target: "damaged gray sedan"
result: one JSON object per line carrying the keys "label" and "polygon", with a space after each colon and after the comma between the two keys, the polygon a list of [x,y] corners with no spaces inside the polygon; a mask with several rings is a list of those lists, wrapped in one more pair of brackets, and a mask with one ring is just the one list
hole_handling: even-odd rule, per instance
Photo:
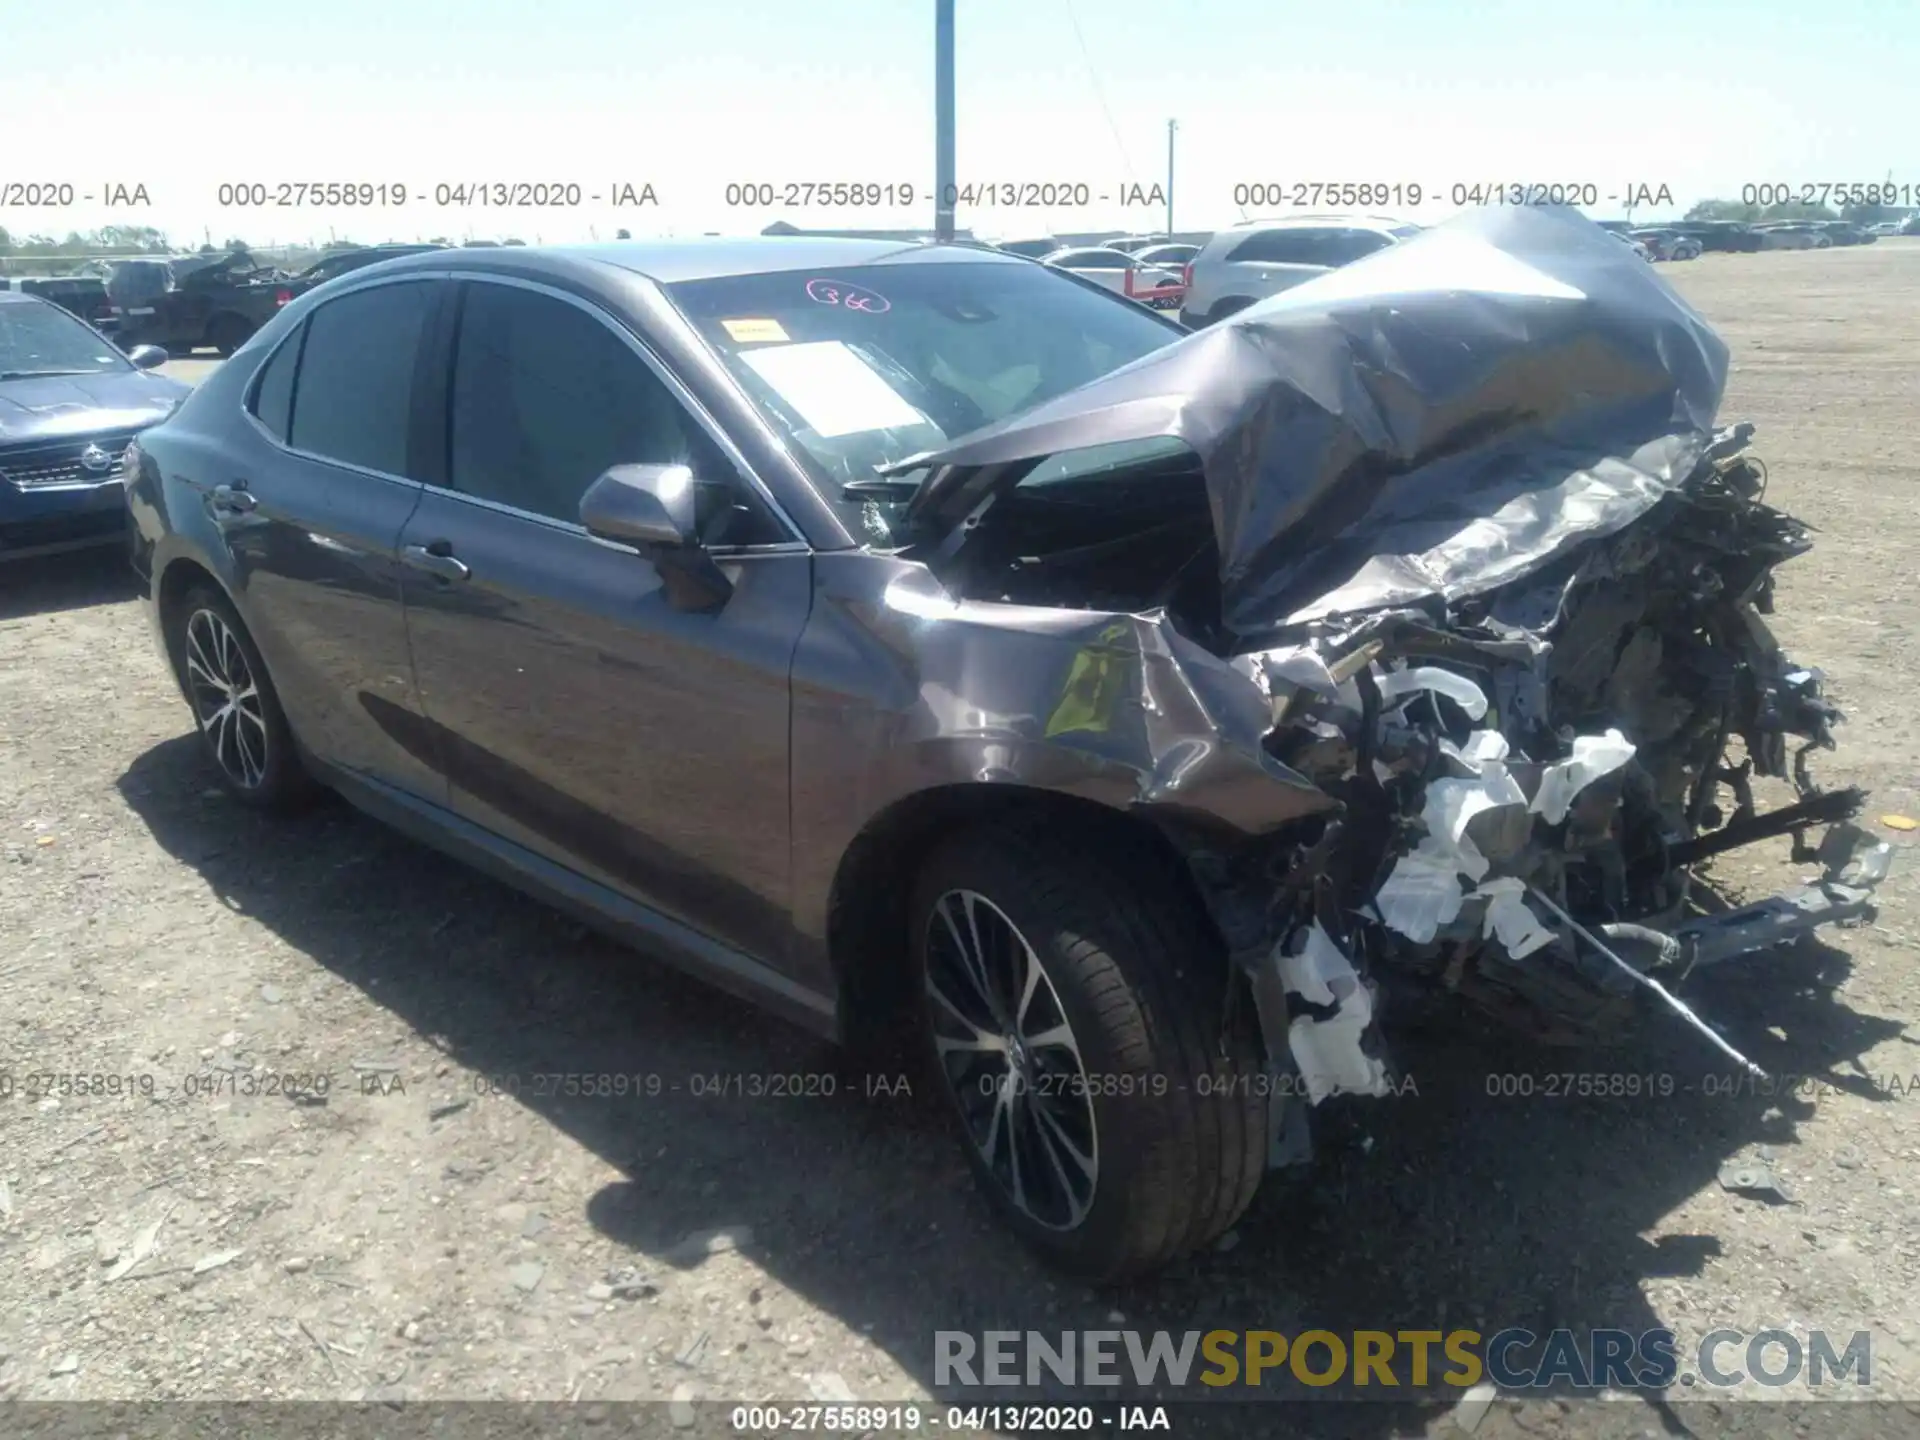
{"label": "damaged gray sedan", "polygon": [[[1890,854],[1851,823],[1864,797],[1817,787],[1806,764],[1841,717],[1768,634],[1774,568],[1810,543],[1802,525],[1768,506],[1747,428],[1716,429],[1727,351],[1706,324],[1633,255],[1571,211],[1482,211],[1193,334],[1065,276],[975,249],[805,239],[458,253],[389,262],[297,300],[137,450],[129,497],[157,630],[213,761],[237,796],[278,808],[323,781],[365,808],[645,947],[837,1038],[910,1031],[948,1097],[982,1188],[1009,1226],[1062,1268],[1097,1277],[1138,1273],[1208,1243],[1244,1210],[1266,1170],[1308,1154],[1311,1109],[1334,1095],[1386,1096],[1397,1078],[1379,1023],[1401,991],[1475,1004],[1550,1040],[1604,1040],[1646,1013],[1668,1013],[1733,1066],[1749,1063],[1678,996],[1688,972],[1870,914]],[[1818,878],[1760,905],[1712,905],[1694,873],[1713,854],[1783,834]],[[1798,792],[1763,812],[1758,779]]]}

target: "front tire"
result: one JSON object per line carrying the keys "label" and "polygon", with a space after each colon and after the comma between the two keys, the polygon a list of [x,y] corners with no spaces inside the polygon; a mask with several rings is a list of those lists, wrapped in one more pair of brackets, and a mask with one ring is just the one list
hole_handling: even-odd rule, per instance
{"label": "front tire", "polygon": [[309,800],[317,788],[303,766],[288,723],[263,659],[228,597],[209,586],[195,586],[173,609],[168,620],[167,641],[182,689],[192,710],[204,753],[212,760],[228,793],[245,804],[268,811],[291,811]]}
{"label": "front tire", "polygon": [[964,833],[942,847],[925,866],[914,894],[912,945],[922,1044],[962,1130],[969,1167],[1002,1221],[1055,1267],[1087,1280],[1112,1281],[1150,1271],[1217,1238],[1246,1209],[1264,1173],[1267,1135],[1261,1059],[1249,1023],[1250,1005],[1228,1008],[1228,970],[1216,939],[1154,851],[1122,841],[1088,846],[1087,837],[1032,826],[995,824]]}

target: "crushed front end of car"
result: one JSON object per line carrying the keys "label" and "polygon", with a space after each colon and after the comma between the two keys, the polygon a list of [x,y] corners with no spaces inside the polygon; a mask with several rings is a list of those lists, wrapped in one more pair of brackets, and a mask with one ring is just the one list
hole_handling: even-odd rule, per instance
{"label": "crushed front end of car", "polygon": [[[1873,919],[1872,889],[1886,875],[1891,851],[1852,823],[1865,797],[1856,789],[1821,790],[1809,770],[1810,751],[1832,747],[1840,714],[1822,693],[1822,677],[1784,655],[1767,627],[1777,565],[1809,548],[1806,527],[1760,500],[1765,474],[1746,451],[1746,427],[1719,435],[1690,473],[1639,520],[1537,572],[1481,595],[1314,622],[1299,642],[1239,655],[1231,662],[1267,694],[1274,719],[1269,751],[1342,803],[1311,832],[1284,837],[1266,854],[1268,909],[1243,930],[1242,963],[1253,977],[1270,1038],[1284,1029],[1310,1096],[1385,1088],[1385,1070],[1346,1012],[1372,1013],[1366,980],[1417,980],[1466,998],[1550,1041],[1602,1041],[1646,1003],[1673,1011],[1738,1067],[1752,1066],[1672,992],[1692,970],[1792,940],[1818,926]],[[1713,856],[1774,836],[1792,836],[1794,860],[1818,870],[1813,880],[1753,905],[1721,906],[1696,883],[1696,867]],[[1760,778],[1791,785],[1793,801],[1763,813],[1754,793]],[[1258,895],[1262,887],[1224,876],[1223,895]]]}
{"label": "crushed front end of car", "polygon": [[[1273,1066],[1296,1069],[1309,1101],[1394,1088],[1378,1025],[1385,998],[1406,986],[1472,1001],[1550,1041],[1598,1041],[1650,1007],[1673,1013],[1735,1066],[1752,1065],[1675,993],[1690,971],[1787,942],[1819,926],[1867,920],[1892,853],[1852,823],[1865,796],[1818,786],[1807,763],[1841,721],[1817,672],[1789,660],[1768,630],[1778,566],[1809,548],[1808,527],[1769,505],[1749,426],[1718,425],[1728,350],[1704,319],[1618,241],[1570,210],[1481,210],[1268,301],[1092,383],[891,470],[922,474],[912,507],[933,573],[964,599],[1111,612],[1135,643],[1114,652],[1110,710],[1146,718],[1101,732],[1107,762],[1137,733],[1138,806],[1177,841],[1253,998]],[[1778,835],[1816,878],[1756,905],[1729,906],[1698,881],[1710,857]],[[1093,447],[1120,453],[1108,506],[1089,505],[1067,485],[1044,497],[1020,488],[1044,458]],[[1277,786],[1321,803],[1278,805],[1264,827],[1230,793]],[[1298,1153],[1298,1112],[1276,1124],[1274,1163]],[[1175,734],[1171,716],[1220,716],[1207,733]],[[1762,810],[1759,781],[1791,787],[1791,803]],[[1051,714],[1059,697],[1039,695],[1006,713]],[[1189,468],[1147,443],[1172,439],[1185,446]]]}

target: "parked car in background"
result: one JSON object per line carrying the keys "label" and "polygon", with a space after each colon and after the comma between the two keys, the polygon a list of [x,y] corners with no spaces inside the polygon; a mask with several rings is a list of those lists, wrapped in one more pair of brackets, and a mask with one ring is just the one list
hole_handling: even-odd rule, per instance
{"label": "parked car in background", "polygon": [[1876,237],[1896,236],[1900,234],[1902,229],[1902,222],[1897,220],[1878,222],[1867,227],[1867,233]]}
{"label": "parked car in background", "polygon": [[1201,245],[1185,242],[1170,242],[1156,241],[1132,252],[1139,263],[1176,270],[1181,269],[1199,253]]}
{"label": "parked car in background", "polygon": [[1814,248],[1818,245],[1830,245],[1832,241],[1821,235],[1817,241],[1813,226],[1798,222],[1766,222],[1755,226],[1756,233],[1761,236],[1763,249],[1769,250]]}
{"label": "parked car in background", "polygon": [[1656,261],[1676,261],[1697,259],[1705,248],[1696,237],[1671,229],[1654,227],[1630,231],[1630,237],[1641,243],[1646,249],[1650,258]]}
{"label": "parked car in background", "polygon": [[120,337],[127,344],[156,344],[175,356],[208,346],[228,357],[295,295],[283,271],[261,264],[243,250],[223,255],[172,260],[160,272],[149,269],[128,272],[123,283],[118,271],[110,290],[117,286],[136,297],[114,302]]}
{"label": "parked car in background", "polygon": [[1155,308],[1176,308],[1185,292],[1178,270],[1145,265],[1130,254],[1107,247],[1066,247],[1042,257],[1041,263],[1076,274],[1118,294]]}
{"label": "parked car in background", "polygon": [[1864,227],[1844,220],[1840,221],[1815,222],[1815,228],[1827,236],[1831,244],[1838,246],[1854,246],[1872,243],[1877,237]]}
{"label": "parked car in background", "polygon": [[1747,222],[1717,221],[1684,221],[1660,228],[1691,237],[1698,241],[1704,251],[1726,253],[1752,253],[1762,248],[1762,238]]}
{"label": "parked car in background", "polygon": [[1058,240],[1051,237],[1005,241],[996,243],[994,248],[1027,258],[1039,260],[1063,248]]}
{"label": "parked car in background", "polygon": [[0,290],[35,295],[50,301],[103,332],[115,330],[117,323],[104,281],[95,274],[52,276],[19,275],[11,276],[0,275]]}
{"label": "parked car in background", "polygon": [[46,298],[9,289],[0,292],[0,561],[124,541],[126,525],[122,462],[131,437],[172,413],[191,387],[149,372],[167,359],[164,350],[145,346],[125,355],[100,332]]}
{"label": "parked car in background", "polygon": [[1192,328],[1213,323],[1258,301],[1419,234],[1422,227],[1395,218],[1357,215],[1316,215],[1273,221],[1254,221],[1217,233],[1190,262],[1183,278],[1186,291],[1180,313],[1181,322]]}
{"label": "parked car in background", "polygon": [[294,296],[328,281],[385,260],[448,248],[440,245],[424,244],[387,244],[333,252],[281,283]]}
{"label": "parked car in background", "polygon": [[1920,214],[1916,214],[1903,221],[1899,233],[1903,236],[1913,236],[1920,235]]}
{"label": "parked car in background", "polygon": [[1648,246],[1628,233],[1617,230],[1608,230],[1610,234],[1617,240],[1633,249],[1641,259],[1651,262],[1654,258]]}

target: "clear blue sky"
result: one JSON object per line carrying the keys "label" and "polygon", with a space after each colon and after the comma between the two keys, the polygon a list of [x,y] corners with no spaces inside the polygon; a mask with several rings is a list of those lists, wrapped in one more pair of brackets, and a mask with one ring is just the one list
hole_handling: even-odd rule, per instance
{"label": "clear blue sky", "polygon": [[[460,0],[319,0],[280,8],[225,0],[89,0],[83,11],[42,3],[11,6],[0,48],[0,182],[65,181],[98,196],[108,182],[146,185],[150,209],[0,210],[0,227],[62,233],[120,219],[159,225],[179,240],[239,234],[257,243],[338,232],[364,241],[445,233],[529,238],[757,229],[777,217],[815,225],[931,223],[932,0],[628,0]],[[1457,182],[1538,181],[1597,185],[1602,219],[1628,183],[1670,186],[1677,208],[1754,183],[1901,181],[1920,186],[1920,0],[1347,0],[1299,5],[1230,0],[958,0],[959,180],[1086,183],[1097,200],[1081,210],[963,209],[961,223],[998,238],[1053,229],[1154,228],[1165,212],[1119,209],[1122,186],[1164,182],[1167,119],[1179,119],[1176,223],[1201,228],[1240,219],[1233,188],[1240,182],[1359,181],[1419,183],[1430,197],[1411,218],[1439,219]],[[376,212],[223,210],[218,185],[251,181],[398,181],[414,193],[405,209]],[[433,207],[435,184],[497,180],[577,182],[584,196],[651,182],[660,204],[625,213],[604,202],[534,213]],[[735,209],[724,203],[727,182],[895,181],[921,192],[913,210]]]}

